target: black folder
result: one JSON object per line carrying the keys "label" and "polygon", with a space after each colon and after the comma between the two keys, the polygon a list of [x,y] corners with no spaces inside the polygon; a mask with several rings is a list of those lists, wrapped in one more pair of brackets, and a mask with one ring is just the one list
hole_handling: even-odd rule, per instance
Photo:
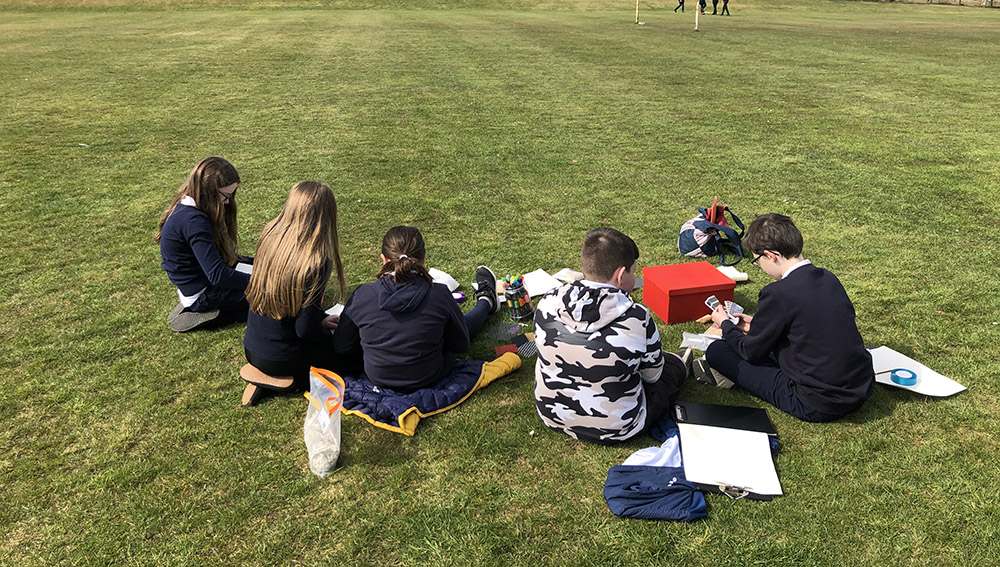
{"label": "black folder", "polygon": [[677,402],[674,407],[674,418],[677,423],[687,423],[697,425],[705,425],[760,432],[776,438],[777,432],[766,411],[761,408],[722,405],[693,402]]}

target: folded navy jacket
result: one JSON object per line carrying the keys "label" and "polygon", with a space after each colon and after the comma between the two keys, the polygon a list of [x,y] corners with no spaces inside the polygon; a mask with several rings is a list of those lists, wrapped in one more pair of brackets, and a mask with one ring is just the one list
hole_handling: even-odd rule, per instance
{"label": "folded navy jacket", "polygon": [[691,521],[707,517],[707,506],[704,496],[694,485],[685,479],[682,468],[650,466],[640,466],[621,465],[610,468],[604,490],[604,496],[611,511],[616,515],[621,517],[657,520]]}

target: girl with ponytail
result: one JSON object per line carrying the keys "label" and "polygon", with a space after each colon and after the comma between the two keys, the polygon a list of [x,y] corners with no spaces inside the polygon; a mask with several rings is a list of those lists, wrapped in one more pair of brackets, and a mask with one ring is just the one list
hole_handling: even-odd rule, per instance
{"label": "girl with ponytail", "polygon": [[434,384],[450,373],[458,354],[468,351],[471,340],[481,329],[489,314],[497,312],[500,306],[496,293],[496,277],[488,267],[480,266],[476,270],[477,304],[464,316],[446,285],[433,283],[425,265],[426,255],[424,240],[417,227],[397,226],[390,229],[384,236],[380,255],[383,265],[377,275],[377,281],[359,286],[348,301],[341,316],[334,340],[336,351],[345,355],[363,352],[364,370],[371,383],[398,391],[408,392]]}

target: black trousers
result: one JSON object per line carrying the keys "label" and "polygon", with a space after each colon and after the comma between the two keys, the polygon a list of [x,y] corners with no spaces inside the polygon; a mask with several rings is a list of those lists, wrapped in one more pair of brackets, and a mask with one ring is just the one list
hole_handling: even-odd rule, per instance
{"label": "black trousers", "polygon": [[245,290],[209,286],[187,310],[194,312],[203,312],[220,309],[220,318],[213,323],[217,326],[238,322],[247,322],[249,306],[245,296]]}
{"label": "black trousers", "polygon": [[333,371],[339,374],[349,374],[358,372],[361,367],[361,360],[360,353],[356,356],[341,355],[335,354],[332,344],[317,344],[306,357],[297,360],[281,361],[269,360],[256,355],[250,350],[245,348],[245,355],[248,362],[262,372],[274,376],[293,376],[293,385],[287,389],[273,389],[277,391],[303,391],[309,388],[309,368],[313,366]]}

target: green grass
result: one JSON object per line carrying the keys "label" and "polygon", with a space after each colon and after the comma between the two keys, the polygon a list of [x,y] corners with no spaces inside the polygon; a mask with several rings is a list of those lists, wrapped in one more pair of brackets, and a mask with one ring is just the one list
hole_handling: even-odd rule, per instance
{"label": "green grass", "polygon": [[[375,2],[203,2],[163,1],[42,3],[2,0],[0,15],[0,349],[0,564],[83,564],[528,565],[989,565],[999,556],[997,322],[1000,157],[998,116],[1000,12],[949,7],[814,1],[731,3],[733,18],[704,18],[701,33],[692,33],[693,15],[672,14],[673,2],[644,5],[640,27],[629,4],[473,2],[462,4],[378,3],[394,9],[327,10],[323,7],[369,8]],[[417,224],[428,240],[430,263],[468,283],[475,265],[486,262],[501,273],[575,266],[584,231],[609,223],[637,239],[645,266],[676,262],[675,233],[696,207],[718,194],[747,220],[768,210],[790,214],[806,235],[806,256],[839,275],[855,303],[866,343],[888,345],[965,384],[970,390],[950,399],[930,399],[880,386],[864,409],[837,424],[807,425],[771,409],[784,446],[776,461],[786,495],[770,503],[734,502],[711,495],[709,519],[692,525],[619,520],[606,509],[601,492],[607,469],[652,440],[596,448],[543,429],[533,409],[531,363],[405,438],[344,418],[342,469],[324,481],[310,475],[302,437],[305,400],[279,397],[252,409],[239,408],[242,327],[184,335],[171,334],[163,318],[176,301],[153,242],[156,219],[194,163],[211,153],[225,155],[240,169],[240,248],[247,253],[296,180],[319,179],[332,185],[340,203],[340,235],[351,286],[373,277],[381,234],[395,223]],[[683,399],[761,406],[744,393],[688,384]],[[746,264],[752,279],[736,291],[750,312],[767,276]],[[660,326],[667,348],[698,325]],[[484,337],[474,343],[473,356],[488,357],[496,343]]]}

